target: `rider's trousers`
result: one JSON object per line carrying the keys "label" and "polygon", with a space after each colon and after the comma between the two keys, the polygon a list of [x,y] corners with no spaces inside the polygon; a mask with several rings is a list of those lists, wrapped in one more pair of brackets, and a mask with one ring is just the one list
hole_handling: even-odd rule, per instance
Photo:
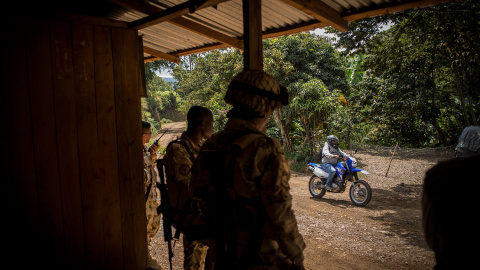
{"label": "rider's trousers", "polygon": [[330,185],[334,176],[336,171],[333,165],[328,163],[324,163],[320,166],[322,166],[322,170],[323,169],[329,174],[327,180],[326,184],[329,185]]}

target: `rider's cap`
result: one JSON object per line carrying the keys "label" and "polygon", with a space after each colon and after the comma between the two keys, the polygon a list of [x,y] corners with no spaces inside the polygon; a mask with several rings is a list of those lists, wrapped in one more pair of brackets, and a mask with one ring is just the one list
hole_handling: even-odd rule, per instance
{"label": "rider's cap", "polygon": [[288,93],[286,88],[278,84],[273,77],[263,71],[257,70],[247,70],[238,74],[231,82],[224,98],[227,103],[234,106],[239,105],[245,106],[259,113],[267,113],[271,108],[272,112],[275,109],[288,104]]}

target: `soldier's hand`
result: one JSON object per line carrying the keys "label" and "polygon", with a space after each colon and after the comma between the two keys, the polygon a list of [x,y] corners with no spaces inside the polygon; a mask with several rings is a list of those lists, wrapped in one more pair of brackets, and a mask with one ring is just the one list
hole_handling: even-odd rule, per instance
{"label": "soldier's hand", "polygon": [[152,144],[149,149],[149,152],[152,153],[156,153],[158,149],[159,146],[155,144]]}

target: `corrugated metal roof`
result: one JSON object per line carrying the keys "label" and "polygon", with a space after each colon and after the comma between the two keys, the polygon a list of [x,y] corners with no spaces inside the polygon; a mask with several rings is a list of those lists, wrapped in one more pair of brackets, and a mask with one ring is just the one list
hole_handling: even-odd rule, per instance
{"label": "corrugated metal roof", "polygon": [[[227,39],[241,40],[243,36],[243,23],[242,0],[232,0],[221,3],[214,7],[208,7],[183,16],[184,22],[194,23],[215,32],[209,35],[201,34],[199,30],[188,30],[181,20],[173,23],[173,21],[159,23],[139,30],[139,34],[143,36],[144,46],[160,52],[175,55],[179,55],[197,52],[199,48],[205,50],[231,46],[216,37],[217,33]],[[290,31],[288,33],[330,25],[328,20],[322,21],[305,6],[302,1],[290,0],[262,0],[262,31],[266,33],[281,32],[285,29]],[[325,9],[330,9],[340,20],[347,21],[398,10],[450,1],[451,0],[317,0],[308,3],[318,2],[322,5],[326,5]],[[125,4],[123,0],[111,0],[120,6],[110,13],[110,18],[127,22],[132,22],[148,16],[147,14],[137,11]],[[156,13],[189,1],[175,0],[150,0],[149,4],[154,4],[157,8]]]}

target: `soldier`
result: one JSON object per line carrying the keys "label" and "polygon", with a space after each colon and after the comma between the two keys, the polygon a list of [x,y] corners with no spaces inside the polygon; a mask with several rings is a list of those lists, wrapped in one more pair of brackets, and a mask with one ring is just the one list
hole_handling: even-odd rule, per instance
{"label": "soldier", "polygon": [[[183,234],[184,256],[184,269],[188,269],[192,270],[203,269],[207,253],[208,247],[201,239],[189,231],[189,227],[201,225],[203,222],[198,216],[198,206],[187,204],[188,193],[188,189],[191,177],[191,168],[200,150],[200,143],[203,139],[211,136],[213,131],[213,115],[209,109],[199,106],[194,106],[187,112],[187,120],[188,124],[187,131],[182,133],[181,137],[168,145],[164,160],[170,204],[172,208],[173,220],[173,225],[177,230],[181,230]],[[185,211],[186,218],[182,218],[182,211]]]}
{"label": "soldier", "polygon": [[151,135],[151,126],[149,122],[142,121],[142,135],[143,149],[144,171],[144,179],[145,193],[146,209],[147,231],[147,243],[150,243],[150,241],[156,234],[160,226],[160,217],[157,211],[158,205],[157,198],[156,183],[158,178],[156,168],[156,159],[157,157],[156,152],[158,148],[158,144],[153,144],[149,147],[145,144],[150,141]]}
{"label": "soldier", "polygon": [[214,235],[214,243],[208,251],[213,253],[214,269],[303,269],[303,252],[305,245],[303,238],[299,232],[292,208],[292,198],[289,192],[290,171],[280,144],[278,141],[265,135],[266,124],[270,115],[275,109],[288,104],[288,94],[285,87],[281,86],[269,75],[262,71],[242,71],[231,81],[224,100],[234,108],[226,114],[229,119],[223,131],[215,134],[203,145],[202,150],[197,158],[189,191],[191,197],[205,204],[204,214],[210,214]]}

